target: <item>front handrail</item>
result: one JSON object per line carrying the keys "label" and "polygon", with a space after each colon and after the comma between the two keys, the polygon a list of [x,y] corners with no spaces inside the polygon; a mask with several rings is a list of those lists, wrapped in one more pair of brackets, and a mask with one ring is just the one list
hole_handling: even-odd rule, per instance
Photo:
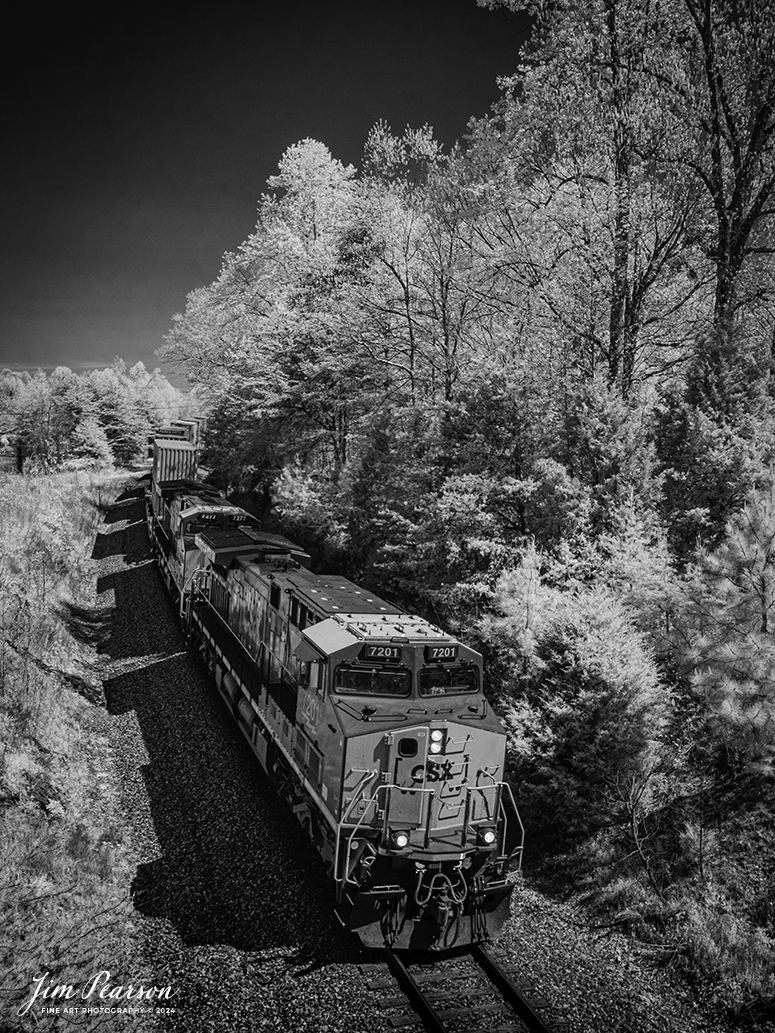
{"label": "front handrail", "polygon": [[493,803],[493,813],[502,818],[498,848],[501,856],[505,856],[505,847],[508,836],[509,819],[503,802],[504,790],[508,795],[520,830],[520,843],[510,854],[511,860],[518,852],[521,866],[522,854],[524,847],[524,827],[509,783],[504,781],[497,782],[493,779],[490,785],[465,787],[467,791],[462,844],[464,848],[468,841],[469,829],[475,830],[480,823],[470,819],[471,806],[473,793],[480,793],[486,802],[486,792],[496,790],[496,797]]}
{"label": "front handrail", "polygon": [[[510,784],[505,781],[501,783],[502,787],[506,789],[520,830],[520,841],[519,846],[512,851],[509,857],[510,861],[518,852],[519,856],[519,868],[521,869],[522,858],[524,849],[525,830]],[[508,823],[508,819],[501,799],[501,807],[503,811],[504,823],[503,845],[505,846]]]}
{"label": "front handrail", "polygon": [[[334,862],[334,877],[336,883],[345,882],[346,876],[340,878],[339,874],[342,833],[352,810],[364,795],[362,791],[371,780],[378,775],[380,771],[376,770],[365,771],[362,777],[353,789],[353,794],[337,830],[336,844]],[[373,798],[370,798],[365,811],[355,828],[357,830],[369,808]],[[349,843],[351,839],[348,843],[348,857],[350,848]],[[345,859],[345,867],[348,860]]]}
{"label": "front handrail", "polygon": [[[374,808],[378,812],[381,794],[393,790],[435,797],[435,789],[399,786],[393,783],[378,786],[372,796],[366,799],[366,807],[353,826],[347,823],[355,806],[364,799],[362,790],[379,772],[366,772],[354,789],[352,797],[340,823],[337,836],[334,867],[336,883],[355,883],[347,874],[347,864],[353,848],[353,842]],[[508,837],[509,819],[504,800],[510,801],[519,829],[519,845],[509,853],[509,861],[519,854],[520,868],[524,846],[524,828],[511,787],[507,782],[497,782],[493,780],[489,786],[466,786],[466,802],[461,839],[461,849],[466,849],[471,835],[483,821],[470,818],[473,794],[478,793],[486,800],[486,793],[494,792],[495,796],[490,803],[493,818],[500,817],[498,848],[499,856],[505,857],[505,849]],[[425,849],[429,846],[433,808],[430,804],[425,815],[423,835]],[[388,795],[381,830],[383,837],[387,835],[390,815],[390,795]],[[424,824],[421,819],[414,828],[419,829]],[[340,856],[344,850],[345,856],[343,864]],[[340,876],[340,865],[343,870]]]}
{"label": "front handrail", "polygon": [[[372,805],[378,805],[380,793],[393,789],[399,789],[404,792],[409,792],[434,795],[434,789],[407,787],[400,787],[393,783],[378,786],[373,796],[368,798],[365,810],[359,817],[354,826],[345,827],[345,823],[353,807],[358,799],[357,795],[353,797],[339,827],[334,868],[336,882],[341,883],[349,882],[356,884],[348,876],[346,872],[347,860],[351,853],[353,840],[364,823]],[[341,877],[338,873],[339,869],[340,843],[343,837],[341,833],[346,833],[349,829],[350,834],[347,839],[345,862],[343,866],[345,872]],[[426,826],[424,835],[426,848],[429,840],[429,829],[432,806],[427,808]],[[390,806],[386,806],[382,827],[382,835],[386,835]],[[356,790],[364,783],[365,779],[362,779]],[[372,775],[377,775],[376,770]]]}

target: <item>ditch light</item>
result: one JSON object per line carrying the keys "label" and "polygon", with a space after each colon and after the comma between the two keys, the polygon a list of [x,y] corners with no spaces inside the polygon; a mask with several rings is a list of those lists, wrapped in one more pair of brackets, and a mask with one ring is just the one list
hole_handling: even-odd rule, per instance
{"label": "ditch light", "polygon": [[389,848],[395,850],[404,850],[409,844],[409,833],[404,830],[394,830],[390,832],[389,841]]}
{"label": "ditch light", "polygon": [[495,829],[491,827],[483,827],[478,829],[477,834],[477,845],[484,847],[491,846],[495,843],[497,836]]}

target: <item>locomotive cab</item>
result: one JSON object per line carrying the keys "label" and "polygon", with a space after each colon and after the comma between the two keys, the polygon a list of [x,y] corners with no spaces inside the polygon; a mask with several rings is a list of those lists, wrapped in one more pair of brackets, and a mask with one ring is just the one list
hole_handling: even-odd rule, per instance
{"label": "locomotive cab", "polygon": [[480,655],[417,617],[348,614],[335,616],[306,630],[295,652],[318,671],[314,705],[305,702],[313,689],[303,688],[301,722],[321,748],[329,807],[337,823],[334,868],[341,916],[368,945],[378,946],[387,941],[398,947],[441,948],[496,933],[506,916],[511,888],[507,875],[511,858],[521,856],[522,827],[509,787],[504,781],[505,743],[501,725],[483,698]]}

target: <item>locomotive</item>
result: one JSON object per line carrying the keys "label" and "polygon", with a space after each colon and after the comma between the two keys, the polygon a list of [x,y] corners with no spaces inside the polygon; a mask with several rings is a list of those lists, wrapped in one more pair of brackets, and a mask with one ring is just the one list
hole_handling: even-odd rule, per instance
{"label": "locomotive", "polygon": [[483,694],[482,658],[476,651],[419,616],[411,614],[341,576],[313,573],[307,552],[283,536],[263,531],[257,519],[229,502],[225,495],[196,480],[197,449],[188,440],[156,438],[147,509],[150,540],[190,645],[202,654],[220,694],[259,761],[308,832],[334,882],[336,916],[369,947],[440,950],[495,938],[507,916],[513,883],[508,875],[521,865],[524,831],[511,789],[504,778],[506,734]]}

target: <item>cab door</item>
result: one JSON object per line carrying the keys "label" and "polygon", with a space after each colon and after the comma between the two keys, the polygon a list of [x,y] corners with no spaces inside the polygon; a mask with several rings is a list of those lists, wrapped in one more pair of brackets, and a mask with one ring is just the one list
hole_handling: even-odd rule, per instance
{"label": "cab door", "polygon": [[386,819],[390,828],[423,828],[427,826],[429,810],[433,796],[427,783],[428,741],[428,728],[407,729],[396,735],[390,751],[390,785]]}

